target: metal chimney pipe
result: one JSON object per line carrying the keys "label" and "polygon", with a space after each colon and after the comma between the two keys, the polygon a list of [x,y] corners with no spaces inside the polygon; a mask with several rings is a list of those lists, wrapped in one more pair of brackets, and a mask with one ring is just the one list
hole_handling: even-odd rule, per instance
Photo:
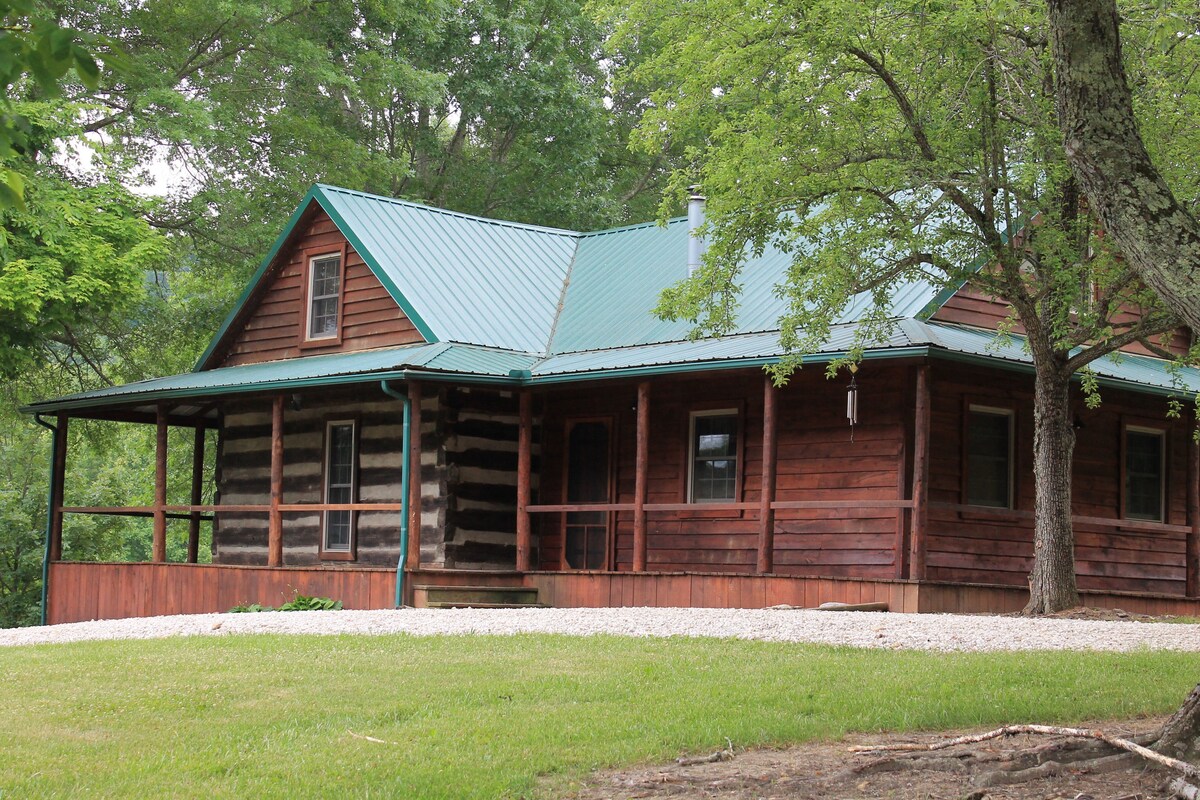
{"label": "metal chimney pipe", "polygon": [[706,248],[706,240],[701,236],[697,235],[697,231],[705,223],[705,197],[699,193],[701,187],[697,184],[690,187],[692,192],[688,204],[688,226],[689,230],[688,249],[688,276],[692,277],[701,265],[702,258]]}

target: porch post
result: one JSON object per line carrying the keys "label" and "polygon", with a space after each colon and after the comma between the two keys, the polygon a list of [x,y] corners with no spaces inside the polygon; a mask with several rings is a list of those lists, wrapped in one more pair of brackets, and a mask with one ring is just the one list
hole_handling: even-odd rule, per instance
{"label": "porch post", "polygon": [[1200,445],[1189,430],[1189,465],[1187,479],[1187,512],[1190,529],[1186,542],[1185,593],[1187,597],[1200,597]]}
{"label": "porch post", "polygon": [[49,506],[50,521],[49,536],[49,561],[60,561],[62,556],[62,541],[65,470],[67,454],[67,440],[69,417],[64,414],[58,414],[56,420],[57,430],[53,438],[54,445]]}
{"label": "porch post", "polygon": [[[201,504],[202,500],[204,459],[206,439],[205,427],[199,426],[195,428],[194,438],[191,494],[191,505],[196,506]],[[197,563],[200,526],[200,512],[192,511],[190,515],[187,548],[187,563]]]}
{"label": "porch post", "polygon": [[923,364],[917,368],[916,385],[913,469],[911,550],[910,565],[910,578],[914,580],[924,580],[926,571],[926,533],[928,514],[928,480],[929,470],[928,457],[931,414],[929,380],[929,365]]}
{"label": "porch post", "polygon": [[272,412],[270,482],[270,507],[268,525],[268,567],[279,567],[283,565],[282,515],[279,508],[282,502],[283,479],[284,433],[284,415],[285,395],[278,395],[273,399]]}
{"label": "porch post", "polygon": [[166,517],[167,449],[168,431],[167,410],[164,404],[159,404],[156,409],[156,452],[155,495],[153,518],[152,561],[157,562],[166,562]]}
{"label": "porch post", "polygon": [[518,465],[517,488],[516,555],[516,570],[523,573],[529,571],[531,564],[531,519],[528,509],[531,493],[532,396],[528,390],[522,390],[519,395]]}
{"label": "porch post", "polygon": [[421,462],[422,456],[422,385],[416,381],[409,381],[408,388],[411,408],[409,462],[405,468],[410,470],[409,491],[409,529],[408,552],[406,556],[406,568],[411,571],[420,568],[422,500]]}
{"label": "porch post", "polygon": [[633,572],[645,572],[647,565],[647,518],[645,507],[647,492],[650,386],[648,380],[638,383],[637,398],[636,447],[633,547]]}
{"label": "porch post", "polygon": [[766,574],[773,571],[773,559],[775,516],[771,505],[775,501],[777,452],[777,399],[778,391],[770,375],[765,375],[764,380],[764,408],[762,469],[759,518],[760,524],[758,543],[757,573]]}

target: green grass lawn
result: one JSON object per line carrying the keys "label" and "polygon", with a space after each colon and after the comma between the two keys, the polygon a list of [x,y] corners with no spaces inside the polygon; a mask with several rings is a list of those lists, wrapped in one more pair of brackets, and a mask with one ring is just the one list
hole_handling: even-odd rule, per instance
{"label": "green grass lawn", "polygon": [[[654,640],[525,635],[510,637],[312,637],[248,636],[0,648],[0,797],[327,797],[468,798],[521,797],[560,789],[593,768],[672,758],[686,751],[708,751],[730,739],[737,747],[797,742],[855,731],[946,728],[1023,721],[1058,723],[1166,712],[1176,707],[1197,680],[1196,654],[1140,653],[1130,655],[1061,653],[946,655],[720,640]],[[381,744],[354,737],[350,732],[387,741]]]}

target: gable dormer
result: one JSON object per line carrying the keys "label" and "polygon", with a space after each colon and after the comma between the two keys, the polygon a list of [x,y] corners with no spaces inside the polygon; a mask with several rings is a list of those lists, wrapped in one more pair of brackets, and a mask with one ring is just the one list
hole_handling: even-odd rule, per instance
{"label": "gable dormer", "polygon": [[[968,281],[943,302],[929,318],[934,321],[960,324],[990,330],[998,330],[1014,316],[1015,312],[1008,302],[995,297]],[[1155,344],[1177,356],[1186,354],[1189,348],[1190,336],[1186,328],[1180,327],[1167,336],[1155,337]],[[1136,321],[1140,315],[1139,309],[1122,306],[1122,312],[1113,317],[1113,321],[1118,324]],[[1133,342],[1121,348],[1123,352],[1141,355],[1160,356],[1138,342]],[[1024,328],[1019,323],[1011,326],[1012,333],[1025,334]]]}
{"label": "gable dormer", "polygon": [[323,208],[314,201],[300,217],[289,235],[204,362],[204,368],[265,362],[311,355],[344,352],[425,342],[422,335]]}

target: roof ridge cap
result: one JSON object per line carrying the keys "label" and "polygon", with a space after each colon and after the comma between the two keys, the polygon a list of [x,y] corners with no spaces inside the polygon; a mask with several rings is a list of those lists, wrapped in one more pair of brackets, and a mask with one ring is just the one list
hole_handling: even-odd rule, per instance
{"label": "roof ridge cap", "polygon": [[589,238],[632,230],[650,227],[662,227],[664,229],[673,224],[682,223],[687,223],[687,216],[670,217],[662,224],[657,220],[653,220],[640,223],[635,223],[627,225],[590,231],[582,232],[578,234],[580,239]]}
{"label": "roof ridge cap", "polygon": [[327,184],[318,183],[313,186],[324,193],[339,193],[410,208],[416,210],[454,217],[481,223],[579,239],[581,232],[568,229],[487,217],[460,212],[410,200],[401,199]]}

